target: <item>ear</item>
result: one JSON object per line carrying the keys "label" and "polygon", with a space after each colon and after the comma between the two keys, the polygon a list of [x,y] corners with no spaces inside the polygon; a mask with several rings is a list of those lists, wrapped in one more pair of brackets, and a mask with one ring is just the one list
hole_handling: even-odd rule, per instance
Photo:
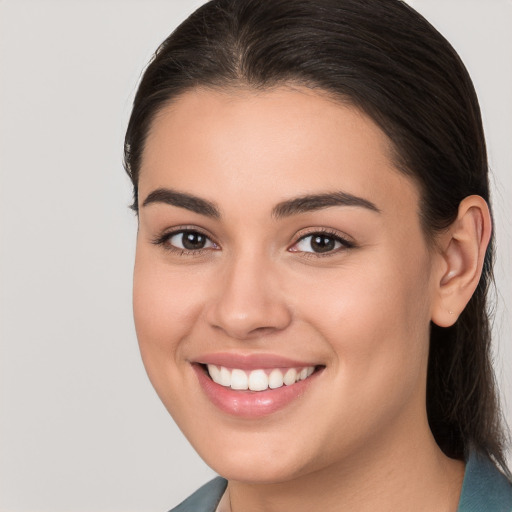
{"label": "ear", "polygon": [[471,298],[479,282],[483,266],[486,250],[490,239],[492,226],[490,213],[487,203],[482,197],[474,195],[466,197],[460,204],[457,218],[445,233],[441,235],[438,241],[440,263],[438,267],[439,271],[435,273],[435,291],[432,306],[432,321],[440,327],[448,327],[453,325]]}

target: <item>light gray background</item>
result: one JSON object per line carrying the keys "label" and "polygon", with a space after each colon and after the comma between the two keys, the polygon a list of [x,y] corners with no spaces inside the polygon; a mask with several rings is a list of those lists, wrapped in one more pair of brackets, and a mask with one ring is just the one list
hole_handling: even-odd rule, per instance
{"label": "light gray background", "polygon": [[[52,511],[165,511],[213,475],[188,445],[163,408],[149,384],[140,361],[131,316],[131,280],[136,222],[128,207],[132,194],[121,165],[123,134],[139,74],[155,48],[178,23],[203,1],[115,0],[0,0],[0,384],[0,511]],[[494,203],[498,240],[497,276],[499,299],[496,333],[497,373],[506,404],[507,421],[512,424],[511,272],[512,254],[512,6],[511,0],[414,0],[410,2],[449,38],[468,66],[480,95],[494,177]]]}

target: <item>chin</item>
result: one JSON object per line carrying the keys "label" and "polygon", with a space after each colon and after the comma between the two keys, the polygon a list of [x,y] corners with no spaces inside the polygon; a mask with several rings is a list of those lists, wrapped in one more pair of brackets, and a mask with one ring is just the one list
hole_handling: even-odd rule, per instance
{"label": "chin", "polygon": [[236,481],[251,484],[275,484],[288,481],[298,477],[303,472],[294,465],[282,464],[275,460],[271,462],[266,461],[263,463],[256,458],[246,464],[239,461],[226,460],[220,461],[216,458],[215,465],[211,465],[212,469],[221,476],[230,481]]}
{"label": "chin", "polygon": [[203,442],[193,444],[197,452],[210,467],[221,476],[228,480],[257,484],[268,484],[284,482],[295,478],[307,472],[309,467],[307,454],[293,443],[289,442],[292,431],[288,431],[285,439],[277,440],[265,435],[252,433],[248,438],[237,443],[235,438],[240,436],[226,436],[221,439],[210,439],[207,445]]}

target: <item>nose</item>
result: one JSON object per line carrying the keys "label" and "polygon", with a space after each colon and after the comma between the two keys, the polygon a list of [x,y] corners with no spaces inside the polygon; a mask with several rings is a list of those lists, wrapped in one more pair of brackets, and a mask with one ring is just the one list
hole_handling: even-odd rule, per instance
{"label": "nose", "polygon": [[277,277],[277,269],[272,269],[272,265],[260,257],[252,255],[245,258],[239,258],[227,265],[219,276],[220,286],[209,306],[206,316],[210,325],[225,332],[230,337],[242,340],[258,337],[285,329],[290,323],[292,319],[292,313],[285,300],[282,288]]}

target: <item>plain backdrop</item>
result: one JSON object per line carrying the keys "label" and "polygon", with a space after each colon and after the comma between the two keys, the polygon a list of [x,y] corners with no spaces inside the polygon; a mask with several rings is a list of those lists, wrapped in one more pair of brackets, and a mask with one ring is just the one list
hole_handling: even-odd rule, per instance
{"label": "plain backdrop", "polygon": [[[0,0],[0,468],[0,512],[166,511],[213,475],[190,447],[152,391],[140,361],[131,314],[131,286],[136,220],[128,208],[132,194],[121,164],[123,137],[133,95],[142,70],[155,48],[181,20],[201,4],[201,0]],[[410,2],[447,36],[466,62],[480,97],[490,153],[498,250],[497,268],[498,312],[495,328],[496,368],[509,424],[512,424],[512,289],[510,275],[512,259],[512,4],[511,0],[416,0]]]}

